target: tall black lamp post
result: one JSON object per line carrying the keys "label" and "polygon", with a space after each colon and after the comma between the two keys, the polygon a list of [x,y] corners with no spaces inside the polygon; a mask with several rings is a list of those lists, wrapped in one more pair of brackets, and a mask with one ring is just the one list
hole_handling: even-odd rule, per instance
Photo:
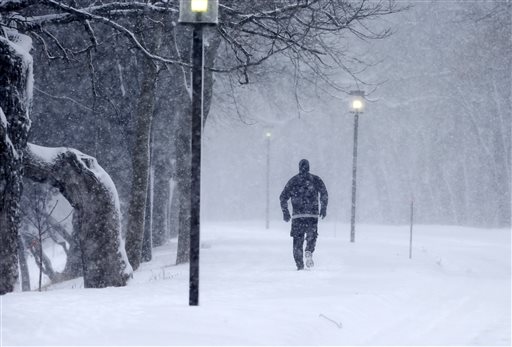
{"label": "tall black lamp post", "polygon": [[351,228],[350,241],[355,243],[355,227],[356,205],[356,188],[357,166],[357,152],[358,132],[358,128],[359,114],[363,113],[364,109],[364,91],[350,91],[351,101],[351,113],[354,113],[354,129],[353,152],[353,157],[352,180],[352,192],[351,215]]}
{"label": "tall black lamp post", "polygon": [[199,302],[199,262],[200,240],[200,186],[201,164],[201,147],[203,88],[203,27],[206,25],[216,25],[218,22],[218,0],[180,0],[180,4],[179,23],[192,25],[193,29],[192,56],[192,74],[191,78],[192,82],[192,116],[191,139],[191,205],[190,228],[190,266],[189,289],[189,306],[197,306]]}

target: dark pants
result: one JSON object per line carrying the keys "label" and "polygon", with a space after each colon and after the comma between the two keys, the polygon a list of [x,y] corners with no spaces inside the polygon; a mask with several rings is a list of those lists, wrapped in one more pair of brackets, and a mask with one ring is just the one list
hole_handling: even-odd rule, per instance
{"label": "dark pants", "polygon": [[318,220],[317,218],[297,218],[292,220],[291,235],[293,238],[293,256],[296,263],[298,269],[304,268],[303,251],[304,253],[304,242],[306,239],[306,244],[305,251],[313,253],[315,249],[318,234],[317,230]]}

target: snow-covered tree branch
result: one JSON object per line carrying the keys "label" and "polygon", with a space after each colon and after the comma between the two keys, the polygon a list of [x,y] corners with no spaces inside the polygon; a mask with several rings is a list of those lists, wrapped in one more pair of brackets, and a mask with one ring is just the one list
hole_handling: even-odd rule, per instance
{"label": "snow-covered tree branch", "polygon": [[78,233],[79,243],[82,256],[84,280],[85,287],[95,288],[110,286],[123,286],[131,275],[132,269],[127,258],[123,240],[121,236],[121,213],[117,191],[110,177],[98,164],[95,158],[86,155],[76,150],[68,148],[49,148],[28,144],[24,158],[25,176],[36,182],[47,183],[59,189],[62,195],[68,200],[75,210],[75,217],[80,220]]}

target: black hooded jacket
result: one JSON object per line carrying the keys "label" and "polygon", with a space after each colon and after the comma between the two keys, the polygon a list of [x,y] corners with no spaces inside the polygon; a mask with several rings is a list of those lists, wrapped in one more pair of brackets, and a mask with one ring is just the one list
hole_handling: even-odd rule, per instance
{"label": "black hooded jacket", "polygon": [[287,183],[280,196],[280,204],[284,215],[289,214],[288,207],[288,201],[290,198],[293,209],[293,217],[317,217],[319,214],[319,198],[320,200],[320,214],[325,215],[328,202],[328,194],[324,183],[320,177],[309,173],[309,162],[304,159],[299,162],[299,173],[291,178]]}

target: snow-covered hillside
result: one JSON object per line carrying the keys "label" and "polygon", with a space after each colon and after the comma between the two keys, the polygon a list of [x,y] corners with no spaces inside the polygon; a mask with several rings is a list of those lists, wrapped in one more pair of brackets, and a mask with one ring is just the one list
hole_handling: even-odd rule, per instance
{"label": "snow-covered hillside", "polygon": [[69,282],[51,287],[46,292],[12,293],[1,297],[1,346],[20,345],[409,345],[511,345],[511,234],[509,229],[491,230],[437,226],[419,226],[414,229],[413,259],[409,259],[409,228],[405,226],[358,226],[355,243],[349,243],[349,226],[325,222],[320,224],[320,234],[315,255],[316,267],[311,271],[296,272],[291,253],[291,239],[288,235],[288,224],[276,222],[266,231],[263,223],[223,223],[202,225],[200,307],[188,307],[188,266],[174,266],[175,243],[156,249],[153,261],[142,265],[126,288],[82,289],[80,281]]}

